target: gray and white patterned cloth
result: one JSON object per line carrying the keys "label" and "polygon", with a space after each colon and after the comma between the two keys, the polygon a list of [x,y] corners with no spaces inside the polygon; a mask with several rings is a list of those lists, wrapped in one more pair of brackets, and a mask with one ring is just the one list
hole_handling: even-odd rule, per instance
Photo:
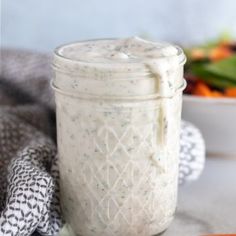
{"label": "gray and white patterned cloth", "polygon": [[[50,236],[57,235],[63,223],[62,223],[59,200],[58,176],[57,163],[57,153],[55,139],[55,109],[53,95],[50,85],[51,72],[49,56],[25,51],[5,49],[1,51],[0,92],[0,236],[22,236],[39,235]],[[191,124],[186,122],[182,122],[180,160],[180,169],[179,180],[180,184],[193,180],[198,178],[204,166],[205,154],[205,148],[203,139],[199,130]]]}

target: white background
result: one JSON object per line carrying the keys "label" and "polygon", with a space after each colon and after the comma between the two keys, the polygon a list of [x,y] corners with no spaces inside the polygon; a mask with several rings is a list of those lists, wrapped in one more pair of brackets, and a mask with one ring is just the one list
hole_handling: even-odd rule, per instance
{"label": "white background", "polygon": [[203,40],[214,37],[223,31],[228,31],[236,35],[236,0],[2,0],[2,9],[1,13],[2,17],[2,46],[9,47],[17,47],[47,51],[51,50],[59,44],[72,41],[91,38],[112,37],[124,37],[134,35],[147,35],[151,38],[170,41],[182,44],[189,44],[203,41]]}

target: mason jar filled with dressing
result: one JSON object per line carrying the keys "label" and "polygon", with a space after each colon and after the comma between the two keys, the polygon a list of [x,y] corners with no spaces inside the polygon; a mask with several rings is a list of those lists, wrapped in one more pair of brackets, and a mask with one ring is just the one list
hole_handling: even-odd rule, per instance
{"label": "mason jar filled with dressing", "polygon": [[156,235],[167,229],[175,214],[177,196],[180,118],[181,114],[182,94],[185,84],[183,77],[183,66],[185,59],[183,52],[179,47],[165,43],[153,42],[135,37],[124,39],[107,39],[78,42],[62,46],[55,50],[53,66],[55,75],[52,84],[55,91],[57,118],[57,130],[59,158],[61,202],[63,213],[72,235],[85,236],[147,236]]}

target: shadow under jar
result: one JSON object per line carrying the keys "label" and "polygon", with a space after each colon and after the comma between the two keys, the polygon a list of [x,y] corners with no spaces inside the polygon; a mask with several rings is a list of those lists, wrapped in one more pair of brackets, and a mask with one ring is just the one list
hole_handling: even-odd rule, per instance
{"label": "shadow under jar", "polygon": [[59,157],[61,203],[64,216],[72,235],[81,236],[149,236],[158,234],[166,230],[172,220],[176,208],[178,177],[179,135],[182,98],[182,91],[185,85],[183,77],[183,65],[185,61],[185,56],[180,48],[166,43],[151,42],[136,37],[125,39],[111,39],[84,41],[61,46],[55,50],[53,66],[55,75],[52,85],[55,91],[57,118],[57,132]]}

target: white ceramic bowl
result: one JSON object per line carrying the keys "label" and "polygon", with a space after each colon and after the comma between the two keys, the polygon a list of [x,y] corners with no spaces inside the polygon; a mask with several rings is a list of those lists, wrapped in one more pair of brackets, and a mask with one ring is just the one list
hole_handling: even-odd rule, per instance
{"label": "white ceramic bowl", "polygon": [[211,154],[228,155],[236,157],[236,99],[226,98],[208,98],[196,96],[188,95],[184,95],[183,100],[183,119],[191,122],[197,126],[202,132],[206,142],[206,148],[207,152]]}

